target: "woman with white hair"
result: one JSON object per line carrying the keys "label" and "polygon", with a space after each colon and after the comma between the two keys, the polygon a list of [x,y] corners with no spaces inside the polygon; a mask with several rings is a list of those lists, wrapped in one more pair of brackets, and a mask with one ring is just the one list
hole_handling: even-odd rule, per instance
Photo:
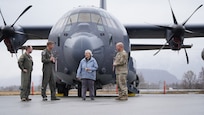
{"label": "woman with white hair", "polygon": [[83,58],[80,62],[77,72],[77,76],[76,77],[81,80],[82,84],[82,93],[81,91],[82,96],[82,100],[86,100],[86,93],[87,89],[89,89],[90,95],[89,95],[92,101],[93,99],[94,101],[95,94],[94,96],[95,88],[94,90],[94,85],[96,78],[96,70],[98,69],[98,65],[96,59],[92,57],[93,55],[91,50],[86,50],[85,53],[85,58]]}

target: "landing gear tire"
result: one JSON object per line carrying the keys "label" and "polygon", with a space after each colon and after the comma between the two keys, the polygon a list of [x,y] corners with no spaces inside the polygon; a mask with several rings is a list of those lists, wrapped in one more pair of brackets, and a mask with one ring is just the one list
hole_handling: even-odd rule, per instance
{"label": "landing gear tire", "polygon": [[56,86],[57,86],[57,90],[58,94],[64,94],[62,95],[66,97],[70,94],[69,93],[70,86],[66,86],[66,84],[64,83],[59,83],[61,84],[57,83]]}
{"label": "landing gear tire", "polygon": [[97,94],[96,92],[97,92],[96,88],[94,91],[94,95],[96,98]]}
{"label": "landing gear tire", "polygon": [[96,98],[97,94],[97,86],[95,81],[94,86],[94,95]]}
{"label": "landing gear tire", "polygon": [[64,97],[68,97],[69,93],[69,89],[67,88],[65,88],[64,91],[63,95],[64,93]]}
{"label": "landing gear tire", "polygon": [[136,75],[136,80],[134,82],[134,86],[137,87],[139,86],[139,81],[140,83],[139,78],[139,77],[140,76]]}
{"label": "landing gear tire", "polygon": [[78,93],[78,97],[79,97],[83,96],[81,94],[82,89],[81,91],[82,87],[82,84],[80,83],[78,83],[78,91],[77,89]]}

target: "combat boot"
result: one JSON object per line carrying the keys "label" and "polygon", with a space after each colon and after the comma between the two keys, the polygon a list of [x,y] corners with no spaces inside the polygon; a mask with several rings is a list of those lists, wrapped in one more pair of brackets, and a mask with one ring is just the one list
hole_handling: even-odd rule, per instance
{"label": "combat boot", "polygon": [[124,99],[124,101],[128,100],[128,96],[123,96],[119,99],[123,101]]}
{"label": "combat boot", "polygon": [[123,97],[119,95],[119,96],[114,99],[116,100],[120,100],[121,97]]}

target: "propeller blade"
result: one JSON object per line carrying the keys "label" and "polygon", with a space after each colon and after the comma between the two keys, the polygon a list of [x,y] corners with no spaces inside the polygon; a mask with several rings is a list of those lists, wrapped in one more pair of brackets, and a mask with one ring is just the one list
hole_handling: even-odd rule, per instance
{"label": "propeller blade", "polygon": [[24,13],[29,10],[29,9],[33,6],[31,5],[27,7],[19,16],[11,26],[12,28],[15,24]]}
{"label": "propeller blade", "polygon": [[26,35],[24,32],[16,31],[15,32],[16,34],[25,35]]}
{"label": "propeller blade", "polygon": [[4,27],[5,26],[7,25],[5,20],[1,11],[1,10],[0,8],[0,13],[4,23]]}
{"label": "propeller blade", "polygon": [[187,64],[189,64],[189,59],[187,51],[185,47],[184,48],[185,54],[186,56]]}
{"label": "propeller blade", "polygon": [[165,29],[172,30],[174,28],[167,26],[159,25],[155,25],[155,26]]}
{"label": "propeller blade", "polygon": [[169,26],[161,25],[157,25],[145,22],[145,23],[150,24],[152,25],[160,28],[172,30],[173,28]]}
{"label": "propeller blade", "polygon": [[187,17],[187,20],[183,22],[182,26],[183,24],[183,27],[194,14],[195,12],[203,6],[203,4],[201,4],[189,17],[188,19]]}
{"label": "propeller blade", "polygon": [[185,30],[185,32],[192,34],[196,32],[194,32],[189,30]]}
{"label": "propeller blade", "polygon": [[169,0],[169,4],[171,9],[172,16],[173,18],[174,24],[178,24],[177,20],[173,11],[170,0]]}
{"label": "propeller blade", "polygon": [[154,52],[154,56],[158,54],[167,44],[167,41],[155,54]]}
{"label": "propeller blade", "polygon": [[167,44],[168,43],[173,39],[173,33],[169,38],[169,40],[157,51],[154,55],[154,56],[158,54]]}

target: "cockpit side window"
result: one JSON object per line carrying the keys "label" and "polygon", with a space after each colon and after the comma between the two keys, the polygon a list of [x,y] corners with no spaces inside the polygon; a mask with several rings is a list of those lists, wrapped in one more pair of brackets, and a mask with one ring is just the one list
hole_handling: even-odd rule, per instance
{"label": "cockpit side window", "polygon": [[103,17],[102,16],[102,21],[104,25],[107,25],[106,19]]}
{"label": "cockpit side window", "polygon": [[109,18],[106,18],[107,25],[110,27],[112,27],[112,24]]}
{"label": "cockpit side window", "polygon": [[117,28],[117,24],[113,21],[112,17],[107,13],[103,12],[100,12],[101,17],[103,25],[107,26],[111,28]]}
{"label": "cockpit side window", "polygon": [[62,26],[63,26],[66,21],[66,18],[61,18],[53,28],[51,32],[52,33],[53,32],[60,31]]}
{"label": "cockpit side window", "polygon": [[78,22],[91,22],[91,18],[90,13],[79,13]]}

